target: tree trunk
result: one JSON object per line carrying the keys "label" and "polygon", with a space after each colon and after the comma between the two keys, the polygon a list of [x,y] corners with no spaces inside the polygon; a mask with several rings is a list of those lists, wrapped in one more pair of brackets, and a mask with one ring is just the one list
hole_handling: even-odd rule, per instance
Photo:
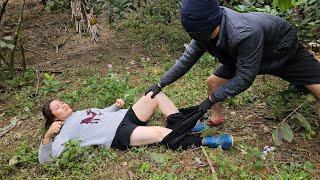
{"label": "tree trunk", "polygon": [[21,62],[23,70],[24,72],[26,69],[25,54],[23,42],[21,40],[20,43],[21,56],[22,56]]}
{"label": "tree trunk", "polygon": [[9,70],[11,74],[12,75],[14,76],[15,75],[14,66],[14,56],[15,52],[18,39],[19,39],[21,26],[23,17],[23,13],[25,4],[25,0],[23,0],[23,3],[21,7],[19,20],[18,23],[16,31],[13,38],[13,43],[14,47],[11,52],[9,60]]}
{"label": "tree trunk", "polygon": [[0,11],[0,22],[1,22],[3,15],[5,11],[6,6],[9,0],[5,0],[2,5]]}

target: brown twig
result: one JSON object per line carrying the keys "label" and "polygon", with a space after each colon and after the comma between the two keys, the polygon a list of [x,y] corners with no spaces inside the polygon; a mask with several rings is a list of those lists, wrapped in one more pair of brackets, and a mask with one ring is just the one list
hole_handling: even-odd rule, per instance
{"label": "brown twig", "polygon": [[[28,68],[25,70],[35,71],[44,72],[48,72],[52,73],[61,74],[62,72],[62,71],[51,69],[42,69],[40,70],[36,69]],[[23,71],[23,68],[19,67],[15,67],[17,68],[13,68],[18,71]],[[8,71],[10,69],[3,69],[4,71]]]}
{"label": "brown twig", "polygon": [[133,172],[130,170],[128,170],[129,180],[133,180],[134,179],[133,176]]}
{"label": "brown twig", "polygon": [[216,174],[216,172],[213,166],[211,161],[210,160],[210,159],[205,150],[203,146],[201,146],[201,149],[204,155],[205,156],[211,171],[213,178]]}
{"label": "brown twig", "polygon": [[286,117],[276,126],[278,127],[283,123],[294,113],[306,103],[309,101],[306,101],[301,104],[295,109]]}

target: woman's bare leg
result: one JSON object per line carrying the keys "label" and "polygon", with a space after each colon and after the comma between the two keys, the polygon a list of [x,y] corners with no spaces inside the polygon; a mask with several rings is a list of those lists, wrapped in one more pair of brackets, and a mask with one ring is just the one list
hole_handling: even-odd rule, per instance
{"label": "woman's bare leg", "polygon": [[130,137],[130,142],[131,146],[136,146],[150,144],[156,143],[160,143],[163,139],[165,137],[171,132],[172,132],[172,130],[164,127],[156,126],[137,126],[139,127],[135,128]]}
{"label": "woman's bare leg", "polygon": [[[132,108],[139,120],[145,122],[152,116],[157,106],[163,114],[167,117],[172,114],[179,112],[177,108],[169,98],[165,94],[161,92],[156,95],[153,99],[151,97],[152,91],[145,96],[141,97],[132,107]],[[138,126],[132,133],[130,139],[130,143],[132,146],[136,146],[149,144],[161,142],[163,138],[167,136],[172,130],[164,127],[156,126],[148,126],[150,127],[142,126]]]}
{"label": "woman's bare leg", "polygon": [[172,101],[163,93],[161,92],[156,95],[153,99],[151,98],[152,92],[150,92],[145,96],[141,97],[132,107],[132,108],[136,115],[141,121],[145,122],[152,116],[157,106],[163,114],[167,117],[172,114],[179,112],[178,108],[174,105]]}

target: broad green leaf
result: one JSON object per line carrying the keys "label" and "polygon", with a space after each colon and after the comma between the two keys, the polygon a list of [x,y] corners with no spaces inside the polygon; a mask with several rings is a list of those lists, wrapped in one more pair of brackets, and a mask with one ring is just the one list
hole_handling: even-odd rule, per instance
{"label": "broad green leaf", "polygon": [[51,76],[47,73],[44,73],[45,79],[49,79],[50,77]]}
{"label": "broad green leaf", "polygon": [[292,4],[291,0],[274,0],[273,3],[274,6],[278,6],[279,7],[281,11],[285,11],[289,9],[291,6],[292,8]]}
{"label": "broad green leaf", "polygon": [[286,123],[283,123],[280,127],[283,132],[284,132],[284,136],[283,137],[286,141],[291,142],[293,138],[293,133],[291,128],[289,124],[285,122]]}
{"label": "broad green leaf", "polygon": [[273,130],[272,133],[273,142],[274,142],[276,146],[280,146],[282,141],[283,140],[279,138],[279,129],[277,128]]}
{"label": "broad green leaf", "polygon": [[310,124],[304,116],[299,113],[296,113],[296,116],[295,116],[298,120],[300,122],[301,126],[305,128],[306,131],[312,135],[314,135],[315,132],[313,131]]}
{"label": "broad green leaf", "polygon": [[2,38],[4,39],[2,40],[11,41],[12,41],[12,37],[10,36],[6,36]]}
{"label": "broad green leaf", "polygon": [[0,46],[1,48],[5,48],[7,43],[1,40],[0,41]]}
{"label": "broad green leaf", "polygon": [[8,48],[12,50],[16,47],[12,44],[10,43],[7,43],[7,48]]}

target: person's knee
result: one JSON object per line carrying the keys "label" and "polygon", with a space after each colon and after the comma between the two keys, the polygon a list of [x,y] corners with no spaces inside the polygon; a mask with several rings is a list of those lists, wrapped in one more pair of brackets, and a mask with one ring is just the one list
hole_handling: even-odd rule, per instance
{"label": "person's knee", "polygon": [[210,75],[207,79],[207,83],[208,87],[209,88],[213,90],[215,90],[216,89],[227,81],[226,79],[220,78],[214,75]]}

